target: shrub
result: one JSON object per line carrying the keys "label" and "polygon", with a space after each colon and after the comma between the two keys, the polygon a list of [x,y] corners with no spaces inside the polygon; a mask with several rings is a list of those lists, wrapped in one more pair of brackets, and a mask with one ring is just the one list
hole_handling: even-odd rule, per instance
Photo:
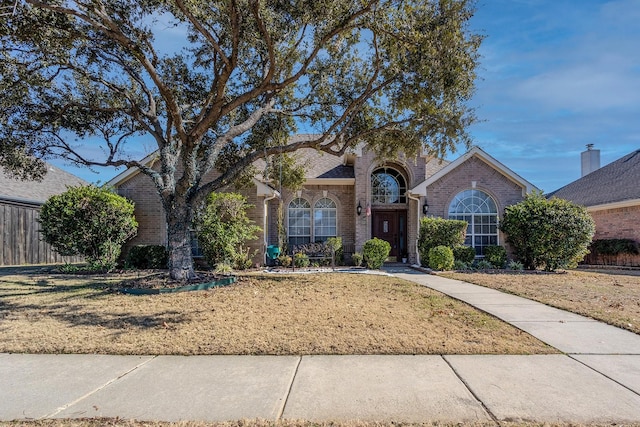
{"label": "shrub", "polygon": [[507,256],[506,249],[502,246],[491,245],[484,248],[484,259],[490,263],[493,268],[502,269],[505,265],[507,261]]}
{"label": "shrub", "polygon": [[161,245],[137,245],[130,248],[127,254],[125,262],[127,266],[139,269],[163,269],[167,267],[168,255],[167,249]]}
{"label": "shrub", "polygon": [[353,262],[356,267],[362,266],[363,256],[362,254],[358,252],[354,252],[351,257]]}
{"label": "shrub", "polygon": [[459,260],[455,260],[455,253],[454,256],[454,264],[453,269],[456,270],[463,271],[467,271],[471,269],[471,268],[470,264],[464,262]]}
{"label": "shrub", "polygon": [[44,241],[50,244],[62,256],[81,255],[87,258],[90,270],[112,270],[115,266],[123,244],[136,234],[138,224],[134,217],[134,203],[116,194],[108,188],[90,185],[69,188],[66,192],[51,197],[42,205],[39,220]]}
{"label": "shrub", "polygon": [[293,259],[293,263],[295,267],[302,268],[307,267],[310,265],[310,261],[308,256],[303,252],[298,252],[294,254]]}
{"label": "shrub", "polygon": [[454,256],[453,251],[450,247],[446,246],[437,246],[429,249],[429,267],[435,270],[449,270],[453,269],[454,265]]}
{"label": "shrub", "polygon": [[380,269],[389,255],[391,248],[390,243],[378,238],[374,238],[365,242],[363,249],[363,257],[369,269]]}
{"label": "shrub", "polygon": [[341,264],[343,255],[342,248],[342,237],[331,237],[326,240],[325,244],[329,249],[334,263]]}
{"label": "shrub", "polygon": [[518,260],[522,262],[526,269],[543,268],[549,272],[560,268],[571,268],[576,266],[588,252],[588,248],[595,231],[595,226],[593,220],[585,208],[566,200],[556,198],[546,199],[539,191],[527,195],[523,201],[515,205],[507,207],[500,229],[507,234],[507,240],[511,245]]}
{"label": "shrub", "polygon": [[493,265],[488,261],[484,259],[480,259],[482,260],[477,261],[475,265],[475,269],[483,271],[484,270],[488,270],[493,268]]}
{"label": "shrub", "polygon": [[250,248],[248,247],[245,248],[239,247],[236,255],[234,261],[234,267],[239,270],[245,270],[251,268],[253,264],[253,257],[257,254],[257,250],[254,251],[252,255],[250,252]]}
{"label": "shrub", "polygon": [[292,257],[285,254],[281,254],[283,255],[278,256],[277,260],[280,265],[286,268],[292,265]]}
{"label": "shrub", "polygon": [[511,270],[518,271],[522,271],[524,268],[523,264],[517,261],[513,261],[513,260],[508,263],[508,269]]}
{"label": "shrub", "polygon": [[470,246],[466,246],[458,245],[453,248],[454,258],[456,261],[460,261],[469,265],[470,265],[474,262],[476,254],[475,248]]}
{"label": "shrub", "polygon": [[451,248],[460,245],[464,242],[466,231],[468,224],[466,221],[456,220],[450,220],[439,218],[427,217],[421,219],[418,246],[421,262],[424,263],[428,261],[429,250],[434,247],[439,246],[446,246]]}
{"label": "shrub", "polygon": [[204,256],[209,265],[216,265],[221,262],[226,261],[232,265],[243,264],[248,255],[243,253],[243,248],[246,241],[257,238],[256,233],[261,230],[247,217],[247,210],[252,207],[242,195],[234,193],[217,193],[213,192],[207,198],[206,204],[203,210],[199,212],[194,223],[197,232],[198,240]]}

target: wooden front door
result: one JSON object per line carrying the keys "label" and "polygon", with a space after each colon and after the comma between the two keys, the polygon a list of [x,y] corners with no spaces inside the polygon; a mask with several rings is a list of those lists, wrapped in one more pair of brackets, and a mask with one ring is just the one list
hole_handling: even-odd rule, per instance
{"label": "wooden front door", "polygon": [[373,219],[372,226],[372,236],[389,242],[391,246],[390,257],[395,257],[398,262],[401,256],[407,253],[407,234],[406,219],[407,215],[406,211],[374,211],[372,214]]}

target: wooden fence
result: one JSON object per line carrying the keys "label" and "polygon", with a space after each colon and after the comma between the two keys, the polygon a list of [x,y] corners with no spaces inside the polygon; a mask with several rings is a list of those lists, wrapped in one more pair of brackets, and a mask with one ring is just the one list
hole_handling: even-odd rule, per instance
{"label": "wooden fence", "polygon": [[39,231],[40,225],[37,220],[39,216],[40,205],[10,201],[0,200],[0,234],[2,238],[2,244],[0,248],[0,265],[5,266],[39,264],[67,263],[82,262],[82,257],[64,257],[55,252],[50,245],[43,242]]}

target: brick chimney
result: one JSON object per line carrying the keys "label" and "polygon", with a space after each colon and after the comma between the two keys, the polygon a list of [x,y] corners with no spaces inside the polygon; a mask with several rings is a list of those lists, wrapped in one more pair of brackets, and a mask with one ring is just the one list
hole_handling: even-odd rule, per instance
{"label": "brick chimney", "polygon": [[593,149],[594,144],[586,144],[587,150],[581,153],[581,176],[584,176],[600,168],[600,150]]}

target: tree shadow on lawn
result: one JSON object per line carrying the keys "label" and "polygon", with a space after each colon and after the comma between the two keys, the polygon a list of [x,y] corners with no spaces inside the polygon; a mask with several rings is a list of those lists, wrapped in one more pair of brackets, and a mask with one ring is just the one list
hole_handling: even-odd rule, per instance
{"label": "tree shadow on lawn", "polygon": [[[66,299],[79,297],[78,293],[85,291],[95,291],[83,296],[89,299],[98,297],[108,293],[112,293],[119,283],[111,281],[95,280],[79,277],[62,277],[51,280],[43,278],[33,281],[0,279],[0,297],[24,296],[41,294],[70,293]],[[64,280],[85,281],[85,283],[64,284]]]}
{"label": "tree shadow on lawn", "polygon": [[33,304],[19,304],[0,300],[0,320],[4,317],[3,312],[10,313],[14,315],[36,313],[40,316],[49,317],[64,323],[71,327],[78,326],[87,326],[105,328],[115,330],[121,330],[129,328],[146,329],[164,327],[192,321],[192,317],[184,313],[172,310],[167,310],[149,315],[126,314],[106,311],[102,312],[88,311],[87,307],[80,305],[56,304],[49,306],[41,306]]}

